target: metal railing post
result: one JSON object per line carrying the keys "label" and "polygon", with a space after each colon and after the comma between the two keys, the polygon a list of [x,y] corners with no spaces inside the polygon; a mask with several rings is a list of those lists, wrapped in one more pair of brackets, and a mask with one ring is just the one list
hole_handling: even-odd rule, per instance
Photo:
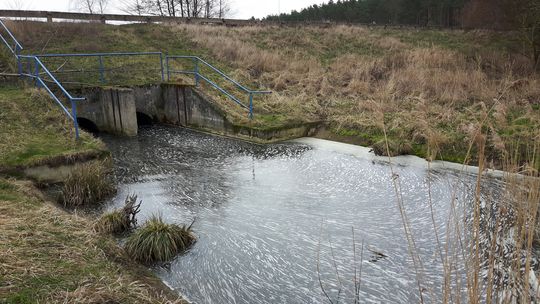
{"label": "metal railing post", "polygon": [[101,83],[105,83],[104,72],[104,68],[103,57],[101,56],[99,56],[99,65],[100,81]]}
{"label": "metal railing post", "polygon": [[199,62],[198,58],[195,58],[194,61],[194,68],[195,82],[195,86],[198,87],[199,83]]}
{"label": "metal railing post", "polygon": [[31,85],[32,79],[31,75],[33,75],[32,67],[32,63],[31,58],[29,58],[26,63],[26,68],[25,66],[26,74],[28,75],[27,79],[27,83]]}
{"label": "metal railing post", "polygon": [[20,52],[21,50],[19,45],[17,45],[16,48],[16,54],[17,64],[19,76],[22,76],[23,71],[21,58],[20,57]]}
{"label": "metal railing post", "polygon": [[166,60],[167,77],[167,80],[169,83],[170,79],[170,74],[171,74],[170,72],[169,57],[167,53],[166,57],[165,62]]}
{"label": "metal railing post", "polygon": [[250,119],[253,119],[253,94],[251,91],[249,94],[249,115]]}
{"label": "metal railing post", "polygon": [[70,97],[70,101],[72,109],[72,115],[75,131],[76,138],[78,141],[79,137],[79,127],[78,123],[77,116],[76,102],[71,98]]}
{"label": "metal railing post", "polygon": [[22,77],[23,71],[22,61],[20,57],[21,56],[17,56],[17,60],[18,70],[19,76]]}
{"label": "metal railing post", "polygon": [[161,75],[161,79],[163,83],[165,81],[164,64],[163,57],[163,53],[161,51],[160,55],[160,59]]}
{"label": "metal railing post", "polygon": [[39,64],[37,60],[37,57],[34,62],[34,70],[36,79],[35,80],[35,84],[39,89],[40,85],[39,78],[40,78],[39,73]]}

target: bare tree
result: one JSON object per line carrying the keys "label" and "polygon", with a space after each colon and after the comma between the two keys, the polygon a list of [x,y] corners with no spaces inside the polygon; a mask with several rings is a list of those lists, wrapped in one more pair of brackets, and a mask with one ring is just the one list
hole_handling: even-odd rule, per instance
{"label": "bare tree", "polygon": [[[144,13],[147,14],[165,16],[178,16],[192,18],[198,18],[202,17],[207,18],[224,18],[230,10],[227,0],[123,0],[122,4],[123,8],[122,10],[131,14],[136,14],[140,15]],[[78,0],[81,1],[99,1],[97,0]]]}
{"label": "bare tree", "polygon": [[99,14],[104,14],[108,5],[109,1],[110,0],[73,0],[72,5],[76,10],[89,13],[92,14],[98,13]]}
{"label": "bare tree", "polygon": [[148,12],[143,0],[122,0],[121,3],[120,9],[126,13],[130,14],[134,14],[140,16],[147,14],[148,14]]}
{"label": "bare tree", "polygon": [[100,14],[104,14],[107,8],[109,1],[110,0],[96,0],[97,6],[98,9]]}
{"label": "bare tree", "polygon": [[229,2],[225,0],[218,0],[217,11],[216,17],[219,18],[224,18],[229,15],[229,14],[231,10],[229,4]]}

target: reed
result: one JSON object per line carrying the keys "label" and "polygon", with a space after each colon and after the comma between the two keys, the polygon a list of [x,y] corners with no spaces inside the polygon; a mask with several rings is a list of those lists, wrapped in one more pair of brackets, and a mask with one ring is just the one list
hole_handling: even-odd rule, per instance
{"label": "reed", "polygon": [[64,182],[59,200],[65,207],[78,207],[86,205],[97,204],[101,202],[107,197],[115,192],[115,188],[113,184],[107,177],[107,168],[103,162],[90,162],[78,166],[68,176]]}

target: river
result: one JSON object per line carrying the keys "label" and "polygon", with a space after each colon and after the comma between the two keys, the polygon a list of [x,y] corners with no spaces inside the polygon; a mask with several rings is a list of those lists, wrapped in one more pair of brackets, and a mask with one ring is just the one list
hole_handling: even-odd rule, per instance
{"label": "river", "polygon": [[[143,201],[138,223],[143,223],[151,214],[161,214],[166,221],[187,225],[196,220],[193,228],[198,240],[190,250],[170,263],[153,267],[153,271],[172,288],[194,303],[328,303],[324,292],[334,301],[339,298],[341,303],[354,303],[355,281],[359,281],[359,297],[362,303],[419,303],[419,288],[424,300],[440,296],[444,273],[437,244],[446,245],[446,227],[454,202],[458,213],[473,200],[475,176],[439,165],[429,171],[426,162],[416,157],[398,157],[389,164],[388,159],[375,156],[365,148],[315,139],[305,139],[270,145],[258,145],[173,127],[155,126],[140,130],[137,138],[102,137],[113,154],[116,177],[119,183],[119,194],[107,205],[109,209],[121,206],[127,194],[134,193]],[[414,266],[404,228],[400,206],[407,218],[421,265]],[[417,282],[417,272],[421,279],[421,288]],[[439,235],[437,242],[435,227]]]}

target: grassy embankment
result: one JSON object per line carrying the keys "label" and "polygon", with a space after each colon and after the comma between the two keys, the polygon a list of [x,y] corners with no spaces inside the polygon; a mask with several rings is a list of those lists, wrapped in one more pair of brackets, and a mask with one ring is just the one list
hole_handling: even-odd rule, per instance
{"label": "grassy embankment", "polygon": [[[29,52],[50,53],[64,52],[167,51],[171,54],[201,56],[252,88],[267,88],[275,91],[272,96],[255,98],[255,120],[250,123],[242,109],[209,88],[233,122],[261,128],[278,128],[283,125],[312,121],[325,121],[330,132],[321,136],[372,146],[384,153],[384,130],[394,154],[414,154],[425,158],[477,163],[473,149],[471,159],[466,159],[468,144],[473,138],[472,130],[480,124],[489,129],[490,142],[486,149],[487,160],[500,166],[502,158],[500,148],[507,140],[525,142],[538,140],[540,125],[540,83],[538,75],[531,69],[529,60],[521,54],[522,46],[512,33],[417,30],[403,30],[338,26],[327,28],[248,27],[234,28],[180,25],[143,25],[107,26],[96,24],[47,24],[20,23],[11,25]],[[159,72],[132,70],[158,67],[159,60],[147,58],[126,59],[116,66],[107,58],[104,65],[118,70],[121,64],[133,71],[126,76],[117,71],[108,73],[106,78],[114,83],[143,83],[159,81]],[[73,71],[84,67],[87,71],[98,67],[95,59],[48,60],[53,70]],[[70,73],[69,77],[85,83],[97,83],[99,78],[96,72],[83,74]],[[171,64],[178,69],[181,65],[176,61]],[[183,68],[192,68],[188,63]]]}
{"label": "grassy embankment", "polygon": [[[131,262],[117,245],[113,238],[97,234],[92,229],[92,220],[64,211],[50,202],[28,181],[17,175],[0,175],[0,303],[163,303],[176,301],[175,296],[165,292],[161,282],[139,266]],[[42,164],[63,164],[71,160],[86,159],[103,153],[104,145],[85,132],[79,142],[75,142],[72,126],[53,102],[37,90],[1,86],[0,91],[0,168],[11,173],[21,172],[22,168]]]}

